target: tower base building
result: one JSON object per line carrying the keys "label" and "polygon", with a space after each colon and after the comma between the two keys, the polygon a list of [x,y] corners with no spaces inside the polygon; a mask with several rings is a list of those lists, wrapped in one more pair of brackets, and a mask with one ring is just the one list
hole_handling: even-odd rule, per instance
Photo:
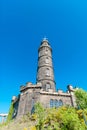
{"label": "tower base building", "polygon": [[14,108],[13,118],[15,117],[19,117],[24,115],[28,113],[32,113],[34,111],[34,107],[35,103],[39,102],[46,108],[55,107],[55,108],[59,107],[63,105],[76,106],[74,92],[73,94],[74,88],[73,90],[72,86],[68,86],[68,91],[66,93],[61,90],[56,91],[56,85],[54,77],[54,72],[52,58],[52,49],[47,39],[43,39],[40,46],[38,50],[38,64],[37,71],[36,84],[32,84],[31,82],[26,83],[26,85],[20,87],[20,93],[18,97],[13,96],[12,100]]}

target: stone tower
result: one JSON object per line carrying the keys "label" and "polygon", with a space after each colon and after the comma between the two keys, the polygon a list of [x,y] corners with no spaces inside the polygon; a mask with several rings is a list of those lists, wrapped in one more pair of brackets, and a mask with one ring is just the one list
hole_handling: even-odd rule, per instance
{"label": "stone tower", "polygon": [[45,91],[49,91],[49,89],[53,89],[51,90],[55,91],[55,87],[54,74],[53,66],[52,59],[52,49],[47,39],[45,38],[44,37],[43,41],[42,41],[40,46],[38,50],[38,61],[37,76],[37,83],[40,82],[42,83],[42,89]]}
{"label": "stone tower", "polygon": [[40,46],[38,50],[39,55],[38,58],[37,78],[37,83],[35,84],[30,83],[32,82],[27,82],[26,85],[22,85],[20,88],[20,95],[18,97],[14,96],[13,97],[12,99],[14,110],[12,119],[13,118],[17,117],[18,118],[28,113],[33,113],[34,111],[34,105],[38,102],[40,102],[44,107],[45,108],[50,108],[54,107],[57,108],[63,105],[65,106],[67,105],[76,107],[76,99],[74,94],[74,90],[75,91],[71,85],[68,86],[68,91],[66,93],[61,90],[56,91],[55,89],[55,85],[54,74],[52,60],[52,49],[47,39],[43,39]]}

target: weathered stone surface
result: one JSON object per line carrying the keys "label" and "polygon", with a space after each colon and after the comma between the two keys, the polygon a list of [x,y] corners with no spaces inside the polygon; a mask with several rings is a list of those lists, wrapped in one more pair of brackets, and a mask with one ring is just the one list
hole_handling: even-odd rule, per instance
{"label": "weathered stone surface", "polygon": [[[68,86],[68,90],[69,89],[67,93],[65,93],[61,90],[57,90],[59,91],[57,93],[55,87],[54,73],[52,59],[52,50],[50,46],[48,41],[45,39],[44,39],[41,44],[39,49],[38,50],[39,55],[38,59],[38,63],[37,76],[36,84],[32,84],[31,82],[26,83],[26,85],[20,87],[20,95],[17,99],[17,97],[13,97],[14,108],[16,112],[16,115],[13,117],[19,117],[23,115],[28,113],[32,113],[34,106],[35,103],[40,102],[45,108],[55,106],[59,107],[61,105],[65,105],[76,106],[75,99],[74,93],[73,95],[74,90],[72,86]],[[14,113],[13,114],[14,116]]]}
{"label": "weathered stone surface", "polygon": [[37,82],[41,82],[42,83],[42,87],[46,92],[49,87],[50,90],[50,88],[54,90],[55,92],[55,86],[54,73],[52,61],[52,50],[50,46],[48,41],[47,40],[43,40],[41,46],[39,48],[38,54],[39,52],[38,62],[37,77]]}

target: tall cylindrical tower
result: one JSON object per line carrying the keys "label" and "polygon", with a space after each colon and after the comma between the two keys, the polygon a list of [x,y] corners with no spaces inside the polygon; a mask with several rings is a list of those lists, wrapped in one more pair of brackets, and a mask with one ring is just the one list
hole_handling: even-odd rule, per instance
{"label": "tall cylindrical tower", "polygon": [[41,82],[42,84],[42,86],[43,90],[48,91],[50,90],[48,89],[53,89],[53,91],[55,91],[55,87],[54,74],[53,66],[52,59],[52,49],[47,39],[45,37],[42,42],[41,43],[41,44],[38,50],[38,61],[37,76],[37,82]]}

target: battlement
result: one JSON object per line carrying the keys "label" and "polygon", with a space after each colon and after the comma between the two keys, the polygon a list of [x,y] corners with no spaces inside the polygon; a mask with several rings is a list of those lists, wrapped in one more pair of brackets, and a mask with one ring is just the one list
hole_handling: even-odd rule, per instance
{"label": "battlement", "polygon": [[44,94],[48,95],[61,96],[70,96],[71,94],[67,92],[68,93],[63,92],[62,90],[58,90],[58,92],[55,92],[51,89],[48,90],[50,91],[44,91],[42,88],[40,91],[40,94],[42,94],[46,95]]}
{"label": "battlement", "polygon": [[28,89],[35,88],[41,88],[42,86],[43,85],[39,82],[36,84],[32,84],[31,82],[27,82],[26,85],[27,86],[20,86],[20,92],[24,91]]}

